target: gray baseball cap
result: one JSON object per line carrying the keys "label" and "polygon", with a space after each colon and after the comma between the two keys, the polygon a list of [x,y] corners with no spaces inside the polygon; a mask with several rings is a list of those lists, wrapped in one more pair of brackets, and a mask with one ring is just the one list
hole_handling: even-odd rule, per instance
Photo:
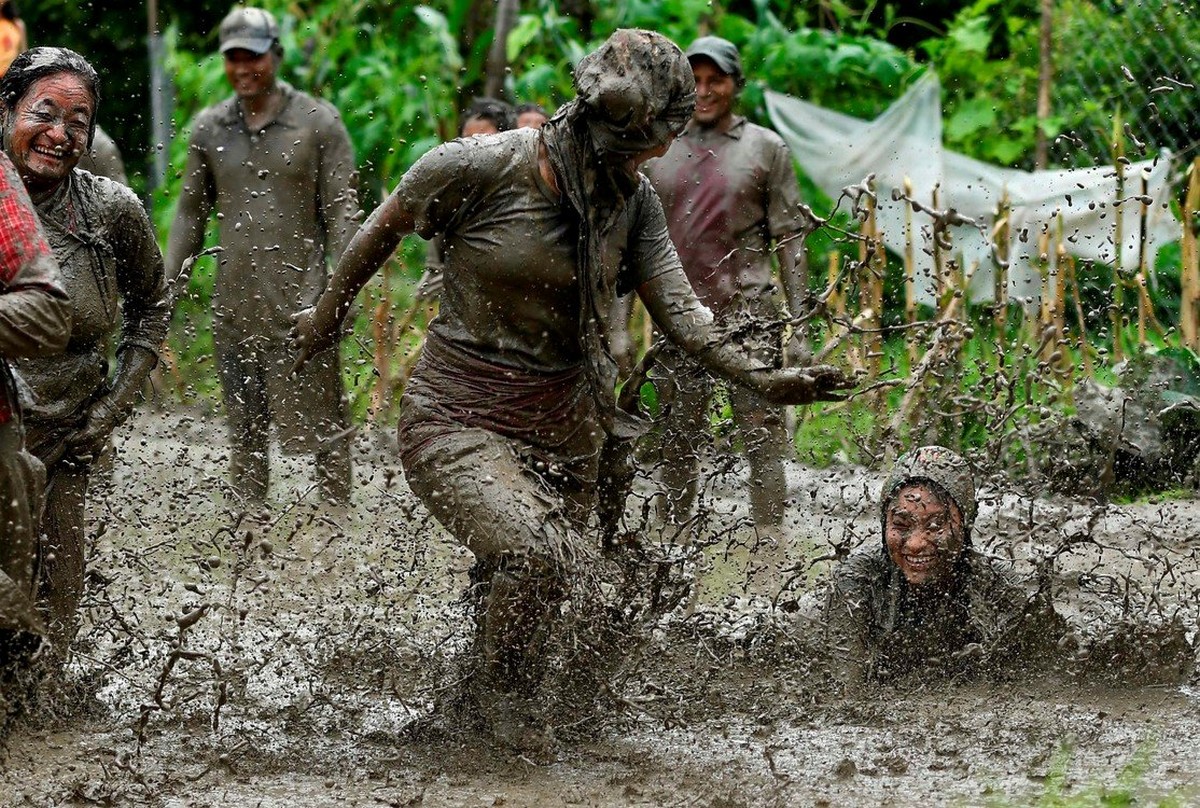
{"label": "gray baseball cap", "polygon": [[721,71],[733,77],[740,84],[743,78],[742,67],[738,49],[731,41],[715,36],[705,36],[694,41],[685,52],[685,56],[690,60],[695,57],[705,57],[713,61]]}
{"label": "gray baseball cap", "polygon": [[225,53],[233,49],[245,49],[257,54],[266,53],[279,38],[279,27],[273,15],[262,9],[250,7],[236,7],[224,18],[219,27],[220,52]]}

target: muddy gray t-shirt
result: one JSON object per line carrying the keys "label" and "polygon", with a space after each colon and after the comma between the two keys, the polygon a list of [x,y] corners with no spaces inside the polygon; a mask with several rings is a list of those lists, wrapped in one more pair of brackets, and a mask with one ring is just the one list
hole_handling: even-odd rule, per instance
{"label": "muddy gray t-shirt", "polygon": [[771,289],[771,242],[802,229],[805,223],[796,176],[789,150],[777,133],[737,117],[728,131],[720,133],[689,123],[664,156],[648,162],[643,169],[663,202],[671,237],[699,300],[714,309],[724,309],[739,292],[746,298],[760,297]]}
{"label": "muddy gray t-shirt", "polygon": [[[440,312],[429,329],[457,348],[487,361],[522,369],[554,373],[578,366],[581,361],[579,294],[577,284],[578,246],[576,217],[545,182],[538,168],[539,131],[520,129],[497,134],[447,142],[420,159],[406,175],[396,190],[416,220],[416,232],[426,239],[442,234],[445,283]],[[668,238],[662,207],[645,178],[604,241],[604,266],[613,282],[628,290],[665,273],[679,271],[679,260]]]}

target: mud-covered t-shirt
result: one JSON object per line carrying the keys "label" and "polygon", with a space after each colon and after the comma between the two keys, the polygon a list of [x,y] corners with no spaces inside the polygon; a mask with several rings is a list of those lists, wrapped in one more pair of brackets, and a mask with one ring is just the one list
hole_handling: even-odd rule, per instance
{"label": "mud-covered t-shirt", "polygon": [[648,162],[643,169],[663,202],[670,232],[686,272],[700,300],[711,308],[724,309],[738,293],[753,299],[771,290],[771,242],[804,228],[805,220],[795,172],[787,145],[775,132],[737,117],[727,132],[718,132],[689,123],[664,156]]}
{"label": "mud-covered t-shirt", "polygon": [[1018,663],[1031,660],[1039,648],[1054,648],[1068,628],[1053,609],[1028,597],[1012,572],[1000,561],[968,548],[958,572],[957,585],[950,591],[927,597],[917,597],[882,545],[860,548],[835,568],[822,615],[834,677],[848,684],[865,680],[890,680],[916,670],[935,670],[945,673],[1006,671]]}
{"label": "mud-covered t-shirt", "polygon": [[133,345],[157,354],[166,335],[170,312],[166,296],[163,261],[153,228],[138,198],[130,189],[110,179],[75,169],[53,194],[36,206],[44,231],[61,268],[61,277],[71,301],[72,319],[70,339],[62,356],[20,359],[16,367],[36,398],[26,413],[30,424],[55,425],[77,420],[97,394],[103,392],[108,378],[108,343],[120,325],[118,352]]}
{"label": "mud-covered t-shirt", "polygon": [[[497,134],[450,141],[421,158],[403,178],[396,192],[414,217],[417,233],[427,239],[441,234],[445,281],[440,311],[429,329],[458,349],[485,361],[538,372],[556,373],[581,365],[577,217],[543,179],[538,167],[539,131],[528,128]],[[645,178],[605,237],[603,264],[613,284],[630,290],[665,273],[680,271],[679,261],[668,235],[661,205]]]}
{"label": "mud-covered t-shirt", "polygon": [[336,261],[357,228],[356,168],[350,137],[333,105],[279,82],[284,98],[277,116],[253,132],[248,128],[236,96],[200,111],[193,124],[177,217],[169,242],[167,264],[173,278],[189,255],[199,250],[212,206],[218,210],[220,252],[213,296],[213,328],[225,345],[249,335],[262,335],[284,342],[292,325],[291,314],[315,303],[328,281],[327,259]]}

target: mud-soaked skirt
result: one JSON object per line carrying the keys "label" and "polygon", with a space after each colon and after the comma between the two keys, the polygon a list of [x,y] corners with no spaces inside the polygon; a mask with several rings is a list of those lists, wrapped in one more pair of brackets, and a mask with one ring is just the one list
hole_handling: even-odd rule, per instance
{"label": "mud-soaked skirt", "polygon": [[553,567],[572,566],[582,551],[582,527],[594,501],[599,452],[604,436],[580,368],[549,375],[497,365],[472,356],[431,333],[402,400],[398,430],[402,462],[409,486],[447,530],[482,560],[516,556]]}

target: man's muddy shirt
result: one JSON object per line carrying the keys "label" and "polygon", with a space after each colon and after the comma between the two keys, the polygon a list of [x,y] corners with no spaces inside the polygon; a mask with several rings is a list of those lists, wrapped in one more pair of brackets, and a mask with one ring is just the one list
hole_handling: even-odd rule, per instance
{"label": "man's muddy shirt", "polygon": [[119,352],[133,345],[157,354],[166,334],[170,314],[165,291],[163,261],[153,228],[140,202],[130,189],[112,180],[75,169],[51,196],[36,206],[44,230],[62,271],[62,281],[71,299],[72,317],[71,335],[65,352],[57,356],[19,360],[17,369],[36,397],[27,414],[30,424],[54,425],[80,418],[97,395],[105,389],[108,375],[107,347],[111,336],[120,328]]}
{"label": "man's muddy shirt", "polygon": [[[826,638],[837,677],[847,683],[866,679],[887,680],[924,668],[953,673],[979,666],[1003,668],[1021,657],[1030,648],[1036,618],[1031,602],[1013,575],[1001,562],[967,548],[955,591],[925,599],[917,599],[883,546],[860,548],[835,568],[824,611]],[[962,652],[973,644],[979,645],[980,656],[965,656]]]}
{"label": "man's muddy shirt", "polygon": [[[327,258],[335,262],[357,228],[352,220],[358,209],[354,185],[356,168],[350,139],[335,107],[280,82],[284,98],[277,116],[257,132],[248,130],[236,96],[201,111],[194,120],[182,193],[200,210],[202,227],[215,204],[219,220],[218,269],[213,296],[213,328],[227,345],[244,335],[264,334],[286,341],[293,313],[314,304],[328,282]],[[188,256],[172,252],[167,256],[173,274]]]}
{"label": "man's muddy shirt", "polygon": [[703,303],[717,310],[724,310],[739,292],[746,298],[757,298],[771,290],[771,243],[803,228],[805,221],[797,180],[789,151],[778,134],[737,117],[728,131],[721,134],[690,122],[663,157],[648,162],[643,168],[663,202],[670,233],[690,282]]}

